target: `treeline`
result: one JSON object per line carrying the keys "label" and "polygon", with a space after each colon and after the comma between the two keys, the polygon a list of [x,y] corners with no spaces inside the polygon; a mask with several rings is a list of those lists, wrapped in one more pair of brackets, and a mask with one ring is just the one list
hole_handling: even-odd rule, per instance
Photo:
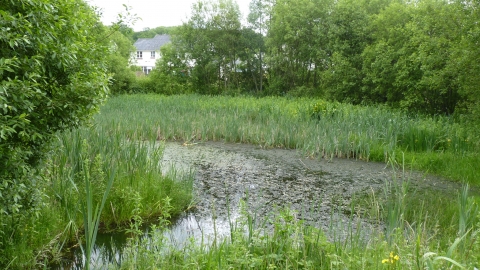
{"label": "treeline", "polygon": [[173,34],[173,33],[177,27],[178,26],[161,26],[153,28],[145,28],[141,31],[139,31],[135,32],[132,28],[125,24],[121,24],[116,27],[118,27],[118,31],[120,32],[126,37],[133,42],[137,41],[140,38],[153,38],[155,35],[160,34]]}
{"label": "treeline", "polygon": [[236,3],[231,0],[198,1],[192,8],[192,14],[188,22],[170,32],[173,36],[171,44],[162,48],[162,58],[147,82],[143,81],[140,90],[165,93],[194,92],[205,94],[251,93],[262,95],[294,95],[321,96],[329,99],[358,104],[373,104],[380,103],[414,112],[433,114],[469,113],[477,116],[479,112],[480,58],[480,1],[444,0],[252,0],[246,23],[242,23],[242,16]]}

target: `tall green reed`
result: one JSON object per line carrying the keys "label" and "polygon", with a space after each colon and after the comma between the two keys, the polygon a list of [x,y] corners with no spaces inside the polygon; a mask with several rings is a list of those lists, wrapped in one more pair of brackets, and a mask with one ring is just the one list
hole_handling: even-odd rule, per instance
{"label": "tall green reed", "polygon": [[[166,174],[161,166],[163,155],[163,144],[154,140],[138,140],[134,137],[126,138],[121,132],[98,126],[90,128],[76,130],[59,135],[59,148],[53,158],[52,167],[52,185],[55,196],[63,206],[66,216],[79,221],[76,215],[78,211],[76,204],[78,195],[72,192],[77,189],[79,184],[77,179],[82,170],[81,152],[86,151],[83,155],[93,160],[98,156],[102,156],[104,172],[115,166],[116,170],[115,184],[112,188],[109,196],[105,202],[103,217],[106,228],[120,226],[130,220],[136,205],[131,194],[138,193],[142,207],[141,215],[147,218],[153,218],[161,214],[162,200],[167,196],[171,198],[174,207],[173,214],[177,215],[190,204],[191,199],[192,181],[191,175],[184,175]],[[93,194],[102,194],[106,187],[106,183],[99,183],[93,187]],[[81,144],[82,140],[88,140],[88,150]],[[103,197],[95,195],[93,200],[99,203]]]}
{"label": "tall green reed", "polygon": [[[329,102],[317,99],[269,97],[265,98],[241,97],[210,97],[194,95],[176,96],[137,95],[113,97],[105,106],[97,119],[99,125],[110,126],[114,117],[117,129],[128,136],[174,140],[180,140],[188,142],[209,140],[257,144],[263,147],[278,147],[298,149],[308,155],[328,158],[343,157],[388,162],[389,156],[396,152],[404,152],[410,161],[415,156],[415,162],[409,165],[448,176],[457,180],[466,179],[472,183],[479,182],[475,177],[476,168],[473,164],[480,160],[476,152],[480,149],[479,138],[468,128],[446,117],[411,116],[401,112],[382,107],[358,106]],[[447,170],[448,164],[457,169]],[[137,108],[141,102],[142,110]]]}
{"label": "tall green reed", "polygon": [[[169,198],[173,210],[169,210],[169,214],[176,215],[191,206],[193,176],[168,172],[161,166],[163,155],[163,143],[155,138],[151,140],[139,139],[133,136],[128,137],[118,130],[119,126],[112,122],[110,127],[96,125],[77,129],[58,134],[46,170],[44,192],[48,200],[41,217],[52,217],[51,227],[47,226],[41,231],[53,231],[56,243],[50,244],[37,257],[44,261],[61,259],[59,255],[63,250],[67,251],[79,239],[84,239],[86,243],[84,253],[87,258],[95,243],[95,236],[98,231],[124,230],[139,222],[139,219],[132,219],[137,214],[147,222],[153,221],[165,211],[165,198]],[[134,212],[139,203],[141,212]],[[133,194],[138,194],[139,200],[134,199]],[[34,225],[31,230],[39,229]],[[85,262],[91,262],[88,257]]]}
{"label": "tall green reed", "polygon": [[[85,269],[90,269],[91,260],[91,256],[94,248],[99,226],[102,211],[105,205],[106,200],[110,191],[114,181],[116,168],[112,163],[109,167],[109,170],[103,172],[103,158],[98,154],[93,161],[88,157],[88,153],[85,149],[89,148],[85,139],[83,142],[83,155],[79,158],[83,160],[82,169],[82,173],[80,177],[84,179],[85,196],[81,196],[85,199],[79,202],[81,206],[81,210],[83,217],[83,223],[85,234],[85,249],[80,242],[80,246],[85,257]],[[104,192],[100,203],[95,204],[94,197],[95,190],[92,187],[92,185],[102,185],[106,181],[105,187],[101,189]]]}

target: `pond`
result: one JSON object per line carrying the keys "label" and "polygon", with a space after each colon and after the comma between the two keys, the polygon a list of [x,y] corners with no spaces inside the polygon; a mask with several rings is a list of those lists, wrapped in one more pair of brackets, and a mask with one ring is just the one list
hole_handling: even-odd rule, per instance
{"label": "pond", "polygon": [[[165,146],[163,161],[163,167],[167,169],[173,167],[181,173],[195,172],[194,188],[195,192],[195,206],[193,211],[186,213],[174,222],[166,234],[170,242],[177,247],[182,247],[192,237],[210,242],[215,235],[225,235],[230,232],[230,221],[234,221],[240,214],[240,202],[244,201],[248,210],[257,217],[266,217],[270,213],[286,206],[296,211],[296,217],[303,220],[307,223],[322,229],[331,240],[340,240],[345,238],[349,228],[354,230],[359,229],[368,237],[368,232],[383,225],[356,216],[353,222],[350,203],[354,195],[381,191],[389,181],[403,181],[402,171],[394,170],[384,163],[368,162],[350,159],[318,159],[305,157],[296,150],[276,149],[264,149],[258,146],[217,142],[207,142],[187,145],[175,142],[168,142]],[[126,242],[125,234],[103,234],[99,236],[94,256],[96,263],[102,264],[102,260],[119,261],[122,247]],[[408,179],[412,187],[449,189],[452,184],[421,173],[408,172]],[[81,253],[77,252],[77,265],[81,265]],[[77,268],[74,265],[63,269]]]}

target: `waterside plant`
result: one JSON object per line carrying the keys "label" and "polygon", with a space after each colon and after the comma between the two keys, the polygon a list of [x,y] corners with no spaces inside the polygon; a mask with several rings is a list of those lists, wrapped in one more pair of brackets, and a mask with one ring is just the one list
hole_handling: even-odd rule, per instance
{"label": "waterside plant", "polygon": [[191,173],[182,174],[161,165],[163,154],[163,143],[155,140],[147,141],[124,137],[100,126],[91,126],[77,129],[58,134],[43,170],[43,179],[37,183],[43,195],[42,202],[37,214],[21,219],[3,220],[12,225],[8,235],[1,236],[2,241],[7,240],[11,242],[4,251],[1,258],[10,260],[9,269],[42,268],[47,262],[50,268],[57,264],[66,265],[70,264],[68,255],[70,251],[81,246],[85,257],[82,268],[88,267],[97,232],[116,231],[125,231],[135,226],[139,226],[140,218],[144,221],[156,220],[158,216],[176,216],[190,207],[192,202],[193,179]]}
{"label": "waterside plant", "polygon": [[[479,186],[479,138],[474,129],[447,117],[412,116],[385,108],[332,103],[317,99],[269,97],[260,99],[251,97],[210,97],[194,95],[177,96],[141,95],[112,97],[92,122],[92,126],[73,130],[59,134],[38,182],[43,203],[37,213],[29,218],[2,219],[3,224],[13,224],[0,239],[5,243],[3,258],[9,267],[14,269],[41,267],[45,261],[62,261],[62,253],[78,243],[84,243],[84,224],[81,203],[90,195],[92,206],[101,204],[111,175],[116,172],[98,224],[100,231],[124,229],[134,237],[125,251],[122,265],[109,265],[113,268],[133,269],[137,268],[200,269],[248,268],[263,269],[288,268],[301,269],[405,269],[442,268],[458,265],[462,267],[478,267],[480,258],[478,207],[478,198],[467,195],[466,187],[455,199],[454,191],[413,191],[407,182],[393,181],[382,191],[374,191],[370,194],[359,194],[359,199],[352,204],[352,221],[357,217],[367,218],[379,224],[386,224],[386,228],[364,242],[363,231],[351,231],[349,241],[325,238],[325,233],[297,219],[289,209],[272,214],[271,223],[276,225],[273,232],[254,225],[253,216],[245,214],[228,238],[218,240],[215,246],[189,245],[183,250],[155,253],[164,247],[159,230],[153,230],[151,240],[138,238],[140,225],[149,223],[162,228],[169,216],[177,215],[191,206],[193,177],[166,173],[160,165],[164,140],[176,140],[188,144],[206,140],[254,144],[267,148],[279,147],[297,150],[310,157],[331,159],[336,157],[388,162],[396,167],[415,168],[469,184],[472,191]],[[88,191],[84,180],[88,172],[90,182]]]}
{"label": "waterside plant", "polygon": [[386,162],[391,158],[395,159],[401,164],[403,155],[408,167],[443,176],[456,181],[467,182],[473,185],[480,185],[480,167],[476,165],[480,162],[480,138],[476,128],[455,120],[451,117],[411,115],[384,107],[358,106],[308,98],[264,97],[266,98],[187,95],[170,96],[150,95],[124,95],[111,98],[96,119],[98,125],[105,127],[114,134],[121,133],[128,137],[138,137],[150,140],[177,140],[185,142],[200,141],[222,141],[234,143],[249,143],[265,147],[277,147],[300,150],[307,156],[330,158],[337,157]]}

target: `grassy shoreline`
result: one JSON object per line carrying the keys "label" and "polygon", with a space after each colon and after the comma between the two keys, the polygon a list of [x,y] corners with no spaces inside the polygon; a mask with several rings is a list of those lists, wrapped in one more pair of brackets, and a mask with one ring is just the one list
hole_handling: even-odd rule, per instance
{"label": "grassy shoreline", "polygon": [[[190,207],[192,202],[193,179],[191,175],[179,175],[173,170],[166,172],[161,165],[163,149],[162,143],[155,140],[149,141],[129,140],[121,134],[114,134],[102,126],[94,125],[58,134],[42,172],[42,177],[38,183],[38,188],[42,195],[42,204],[29,216],[23,216],[18,220],[3,220],[9,224],[10,242],[1,257],[2,262],[8,259],[7,268],[16,269],[43,268],[44,264],[53,265],[61,261],[64,253],[84,242],[88,234],[95,235],[93,214],[101,210],[101,215],[97,225],[100,231],[118,230],[133,233],[139,230],[143,223],[148,221],[175,217]],[[102,210],[100,205],[112,177],[114,185],[110,188]],[[88,216],[88,223],[84,219]]]}

